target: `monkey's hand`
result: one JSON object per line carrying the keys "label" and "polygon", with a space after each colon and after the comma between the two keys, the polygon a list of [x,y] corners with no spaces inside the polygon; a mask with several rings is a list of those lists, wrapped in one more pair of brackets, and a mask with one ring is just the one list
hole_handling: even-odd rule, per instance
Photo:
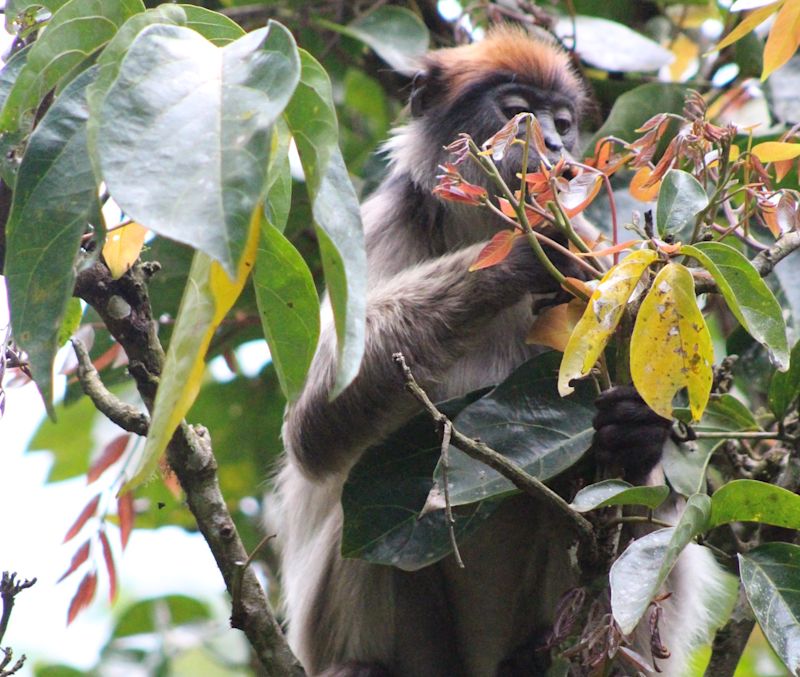
{"label": "monkey's hand", "polygon": [[[573,297],[563,290],[559,283],[545,267],[539,259],[526,238],[519,238],[513,245],[511,251],[501,265],[512,278],[515,283],[524,287],[521,291],[529,292],[535,294],[553,294],[561,303]],[[544,246],[545,253],[554,266],[565,276],[580,279],[586,279],[586,273],[573,257],[550,247]],[[547,229],[544,234],[566,247],[566,241],[563,235],[556,233],[555,229]]]}
{"label": "monkey's hand", "polygon": [[597,459],[600,463],[622,467],[626,478],[635,482],[644,479],[651,470],[660,462],[664,445],[671,431],[672,422],[655,413],[644,401],[633,386],[617,386],[602,393],[595,403],[598,411],[593,421],[595,431],[593,447]]}

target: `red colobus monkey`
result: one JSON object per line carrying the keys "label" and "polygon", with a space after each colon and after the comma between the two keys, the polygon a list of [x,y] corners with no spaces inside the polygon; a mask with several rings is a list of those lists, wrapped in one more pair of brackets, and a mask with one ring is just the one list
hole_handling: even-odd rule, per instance
{"label": "red colobus monkey", "polygon": [[[461,547],[466,569],[459,569],[450,558],[413,573],[340,557],[342,488],[350,470],[367,448],[378,443],[418,411],[418,405],[406,392],[391,354],[402,351],[415,375],[435,402],[499,382],[537,352],[525,343],[537,300],[560,291],[523,240],[500,265],[470,273],[467,269],[493,234],[506,226],[482,210],[440,201],[432,194],[438,166],[449,159],[443,147],[465,131],[480,143],[520,111],[535,112],[552,159],[574,150],[586,93],[566,54],[548,40],[534,40],[519,29],[494,29],[481,43],[431,52],[424,60],[411,94],[411,120],[396,131],[387,145],[392,163],[388,176],[363,206],[369,274],[365,356],[358,376],[340,396],[329,401],[335,373],[335,334],[330,313],[303,393],[287,410],[283,434],[288,455],[277,479],[276,525],[282,552],[282,583],[291,645],[310,674],[343,677],[486,677],[541,674],[541,670],[515,658],[515,653],[552,625],[556,603],[576,583],[570,549],[572,532],[564,519],[526,495],[507,500]],[[617,462],[640,481],[657,466],[670,424],[657,416],[628,417],[632,399],[621,398],[602,409],[597,421],[596,445],[617,456]],[[710,584],[703,571],[715,564],[701,552],[693,551],[683,557],[667,586],[675,593],[665,604],[661,635],[673,658],[658,663],[665,674],[678,674],[701,625],[697,610],[679,606]],[[510,182],[520,169],[520,151],[514,146],[499,167]],[[547,252],[564,274],[579,276],[572,263],[556,251]],[[466,180],[489,186],[476,168],[462,167]],[[692,568],[692,577],[680,576],[686,565]],[[649,645],[637,648],[649,657]]]}

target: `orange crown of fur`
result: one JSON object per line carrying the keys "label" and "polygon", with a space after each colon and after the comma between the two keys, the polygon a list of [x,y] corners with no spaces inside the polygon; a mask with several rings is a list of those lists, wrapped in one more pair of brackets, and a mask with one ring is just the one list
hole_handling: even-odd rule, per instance
{"label": "orange crown of fur", "polygon": [[574,70],[569,55],[554,42],[548,39],[534,37],[521,28],[509,26],[501,26],[492,29],[482,41],[467,45],[439,50],[428,55],[425,60],[425,65],[441,68],[447,75],[447,80],[450,84],[448,98],[452,99],[493,72],[508,71],[515,73],[523,80],[541,89],[562,91],[574,97],[576,105],[580,108],[586,96],[584,85]]}

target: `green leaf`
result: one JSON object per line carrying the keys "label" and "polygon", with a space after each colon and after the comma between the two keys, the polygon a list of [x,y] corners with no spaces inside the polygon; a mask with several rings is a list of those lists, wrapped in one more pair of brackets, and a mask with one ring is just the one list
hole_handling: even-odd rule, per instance
{"label": "green leaf", "polygon": [[706,410],[700,422],[694,426],[696,431],[758,431],[763,429],[756,420],[752,412],[745,404],[729,393],[719,395],[715,394],[710,397]]}
{"label": "green leaf", "polygon": [[267,178],[267,198],[266,205],[267,217],[270,223],[281,232],[285,230],[291,208],[293,181],[291,171],[291,166],[288,153],[291,135],[285,122],[282,118],[276,121],[273,131]]}
{"label": "green leaf", "polygon": [[301,49],[302,70],[300,83],[286,111],[286,119],[294,137],[303,167],[313,213],[327,288],[333,309],[338,343],[338,364],[333,396],[342,391],[356,376],[364,350],[366,281],[366,261],[359,205],[338,146],[337,122],[329,78],[319,63]]}
{"label": "green leaf", "polygon": [[306,374],[313,358],[320,332],[319,303],[312,275],[301,255],[276,227],[264,222],[261,231],[262,235],[257,254],[253,279],[263,328],[283,392],[289,400],[296,398],[302,388]]}
{"label": "green leaf", "polygon": [[77,330],[80,325],[83,312],[83,306],[78,298],[73,297],[68,300],[61,326],[59,330],[56,343],[59,347],[64,345]]}
{"label": "green leaf", "polygon": [[793,675],[800,673],[800,547],[787,543],[767,543],[745,554],[739,554],[740,574],[745,593],[759,625],[775,651]]}
{"label": "green leaf", "polygon": [[[491,447],[514,461],[527,472],[544,481],[556,476],[577,462],[590,446],[593,435],[592,419],[596,412],[593,404],[596,394],[589,383],[580,383],[575,395],[567,399],[561,399],[557,392],[555,370],[560,357],[559,353],[551,352],[539,356],[523,365],[487,395],[463,410],[454,421],[455,428],[467,436],[480,439]],[[449,476],[451,505],[466,504],[515,491],[513,484],[494,470],[454,448],[450,452]],[[441,468],[437,468],[435,477],[441,482]]]}
{"label": "green leaf", "polygon": [[[13,132],[0,135],[0,177],[12,191],[16,181],[19,156],[23,154],[26,140],[31,130],[32,119],[28,124]],[[0,69],[0,110],[4,104],[13,85],[27,60],[27,56],[30,51],[29,45],[13,55]]]}
{"label": "green leaf", "polygon": [[669,483],[675,491],[685,496],[689,496],[705,490],[706,473],[707,467],[712,454],[726,440],[716,440],[703,439],[691,444],[683,444],[679,445],[670,440],[666,443],[662,457],[662,465],[666,477]]}
{"label": "green leaf", "polygon": [[136,602],[123,611],[114,627],[113,636],[118,638],[149,633],[161,633],[165,624],[171,627],[209,620],[212,616],[211,611],[205,603],[193,598],[181,595],[169,595],[162,597]]}
{"label": "green leaf", "polygon": [[350,36],[366,44],[394,69],[403,73],[413,73],[417,59],[426,53],[429,47],[429,34],[424,22],[414,13],[405,8],[392,6],[382,6],[373,11],[367,12],[346,26],[339,25],[326,21],[320,21],[325,27]]}
{"label": "green leaf", "polygon": [[685,85],[651,83],[640,86],[617,97],[607,120],[585,146],[584,155],[592,155],[598,140],[607,136],[613,136],[632,142],[638,135],[636,130],[654,115],[667,112],[680,114],[684,105],[687,89]]}
{"label": "green leaf", "polygon": [[790,368],[785,372],[776,371],[772,377],[769,388],[769,406],[777,419],[782,419],[788,412],[800,393],[800,340],[792,348],[789,364]]}
{"label": "green leaf", "polygon": [[634,541],[613,564],[610,571],[612,613],[624,635],[630,634],[639,622],[654,597],[658,593],[681,552],[696,536],[706,530],[710,509],[711,500],[705,494],[695,494],[688,500],[684,512],[676,526],[652,532]]}
{"label": "green leaf", "polygon": [[[346,557],[354,557],[411,571],[416,570],[440,560],[452,551],[444,510],[435,510],[419,515],[434,484],[431,478],[441,451],[441,441],[426,412],[413,418],[379,445],[370,448],[352,470],[344,487],[342,501],[345,516],[342,539],[342,554]],[[496,506],[495,502],[484,502],[471,507],[454,510],[456,538],[461,539],[473,530],[489,516]],[[438,405],[446,416],[452,417],[486,390]]]}
{"label": "green leaf", "polygon": [[572,508],[578,512],[586,512],[603,507],[622,505],[642,505],[652,509],[656,508],[669,496],[669,489],[666,485],[654,486],[634,486],[624,481],[611,479],[599,482],[588,486],[580,490],[575,496],[571,504]]}
{"label": "green leaf", "polygon": [[109,41],[124,22],[131,16],[145,10],[141,0],[118,0],[114,2],[104,2],[100,0],[70,0],[55,12],[46,29],[31,48],[27,60],[15,82],[0,112],[0,130],[7,132],[18,129],[24,115],[36,107],[45,94],[55,86],[79,64]]}
{"label": "green leaf", "polygon": [[711,514],[709,528],[736,521],[759,522],[794,529],[800,529],[800,496],[781,487],[758,481],[742,479],[727,483],[713,494],[711,501]]}
{"label": "green leaf", "polygon": [[292,95],[299,76],[299,62],[293,38],[281,24],[273,23],[219,49],[189,28],[164,25],[148,26],[138,34],[121,64],[118,76],[102,101],[96,142],[103,176],[114,199],[129,216],[158,233],[193,246],[220,262],[229,275],[233,276],[243,252],[253,209],[263,196],[271,126]]}
{"label": "green leaf", "polygon": [[690,174],[682,170],[672,169],[667,172],[662,182],[658,197],[656,209],[656,223],[659,235],[663,238],[671,235],[675,241],[688,241],[692,236],[695,226],[695,216],[708,205],[708,197],[702,185]]}
{"label": "green leaf", "polygon": [[655,412],[666,418],[672,418],[672,399],[681,388],[687,387],[691,413],[694,420],[699,420],[708,401],[712,383],[713,348],[708,328],[697,304],[691,272],[681,264],[669,263],[658,273],[639,310],[631,337],[630,358],[631,376],[634,384],[644,400]]}
{"label": "green leaf", "polygon": [[47,10],[52,14],[68,1],[66,0],[6,0],[4,11],[5,17],[5,28],[7,33],[16,34],[15,23],[22,13],[26,13],[29,11],[35,11],[39,8],[43,8]]}
{"label": "green leaf", "polygon": [[558,389],[562,397],[569,394],[574,390],[570,384],[572,380],[586,376],[599,358],[618,325],[628,300],[648,267],[657,260],[658,254],[652,250],[646,249],[632,252],[620,263],[609,270],[604,276],[593,292],[582,316],[572,333],[565,349],[559,370]]}
{"label": "green leaf", "polygon": [[178,5],[186,14],[186,26],[194,30],[217,46],[224,46],[242,37],[245,33],[241,26],[223,14],[193,4],[182,4]]}
{"label": "green leaf", "polygon": [[74,288],[75,264],[81,238],[97,208],[97,192],[86,145],[86,123],[88,112],[85,98],[86,88],[95,73],[90,69],[73,81],[48,111],[32,135],[19,169],[14,198],[6,228],[7,242],[5,273],[15,339],[28,354],[32,373],[49,413],[53,414],[52,365],[58,345],[58,333]]}
{"label": "green leaf", "polygon": [[681,247],[681,252],[697,259],[711,274],[731,311],[750,335],[767,348],[772,362],[784,372],[789,367],[789,350],[781,307],[768,287],[748,259],[734,248],[719,242],[699,242],[694,245]]}

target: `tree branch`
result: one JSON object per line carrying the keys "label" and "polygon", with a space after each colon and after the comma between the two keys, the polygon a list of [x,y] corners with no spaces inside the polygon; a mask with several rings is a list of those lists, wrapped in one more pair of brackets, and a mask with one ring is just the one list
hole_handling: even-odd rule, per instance
{"label": "tree branch", "polygon": [[596,561],[597,545],[594,529],[591,523],[572,509],[566,501],[535,477],[526,472],[514,462],[483,443],[470,438],[459,432],[445,415],[441,413],[416,381],[402,354],[398,352],[393,355],[393,359],[399,366],[402,372],[407,390],[418,400],[439,426],[450,425],[452,444],[471,457],[487,465],[508,479],[520,490],[544,502],[567,518],[574,528],[581,546],[592,562]]}
{"label": "tree branch", "polygon": [[[215,559],[232,599],[231,626],[242,630],[268,674],[277,677],[299,677],[305,674],[297,659],[293,656],[253,569],[245,565],[248,556],[220,490],[217,477],[217,463],[212,450],[210,438],[205,428],[188,426],[184,421],[173,436],[167,449],[167,458],[185,493],[188,506]],[[156,264],[137,264],[119,280],[114,280],[104,264],[98,262],[78,275],[74,293],[92,306],[96,310],[114,338],[119,342],[128,355],[130,372],[146,406],[151,413],[164,360],[164,351],[158,339],[147,290],[147,281],[160,267]],[[91,390],[94,386],[89,370],[85,370]],[[111,408],[115,416],[121,411],[116,405]],[[109,403],[106,397],[100,400],[105,408]]]}
{"label": "tree branch", "polygon": [[[23,590],[31,587],[36,583],[37,579],[17,581],[15,573],[5,571],[0,578],[0,601],[2,601],[2,613],[0,613],[0,643],[3,638],[7,629],[16,596]],[[9,677],[20,671],[26,660],[24,653],[12,666],[8,667],[13,659],[13,652],[10,647],[0,647],[0,653],[4,654],[0,660],[0,677]]]}
{"label": "tree branch", "polygon": [[78,362],[77,376],[83,391],[92,401],[96,408],[110,420],[125,430],[141,436],[146,436],[149,428],[149,417],[134,406],[122,401],[110,392],[102,382],[97,371],[91,361],[88,351],[81,341],[77,339],[71,340]]}

